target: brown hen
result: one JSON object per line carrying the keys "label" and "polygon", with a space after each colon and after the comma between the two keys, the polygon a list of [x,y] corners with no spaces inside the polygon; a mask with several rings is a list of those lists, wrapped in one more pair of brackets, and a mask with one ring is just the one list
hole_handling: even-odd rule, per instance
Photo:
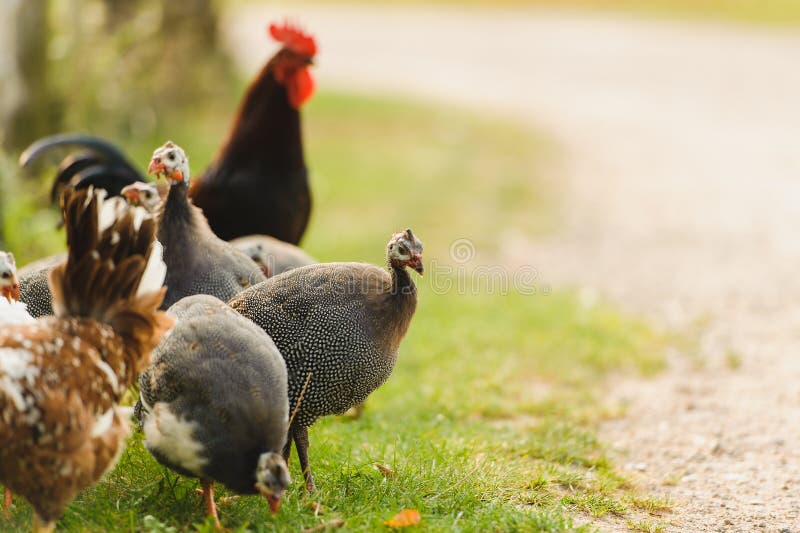
{"label": "brown hen", "polygon": [[148,363],[151,351],[173,321],[158,309],[165,291],[162,287],[165,272],[160,245],[154,241],[155,223],[141,208],[129,208],[120,200],[104,200],[104,193],[83,190],[69,193],[64,205],[69,253],[67,261],[53,269],[50,279],[55,316],[42,318],[32,324],[0,326],[0,482],[15,493],[24,496],[34,508],[34,531],[51,531],[66,507],[83,488],[89,487],[116,463],[128,434],[128,422],[116,404],[138,374]]}

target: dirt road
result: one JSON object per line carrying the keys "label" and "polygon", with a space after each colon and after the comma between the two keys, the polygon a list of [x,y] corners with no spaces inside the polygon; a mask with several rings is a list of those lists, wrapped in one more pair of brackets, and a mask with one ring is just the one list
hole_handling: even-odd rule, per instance
{"label": "dirt road", "polygon": [[[580,286],[586,294],[601,293],[622,306],[669,327],[697,329],[702,367],[677,353],[669,370],[653,381],[623,381],[611,384],[610,398],[630,404],[627,417],[604,425],[602,434],[638,481],[675,501],[675,512],[665,518],[673,531],[800,531],[800,277],[796,273],[800,264],[800,35],[705,23],[684,23],[571,13],[514,12],[416,8],[344,7],[282,10],[274,7],[238,8],[227,17],[228,38],[244,67],[253,70],[269,53],[262,38],[265,21],[287,13],[298,15],[323,43],[318,72],[321,84],[356,90],[409,94],[506,114],[549,131],[561,145],[565,227],[547,240],[521,246],[518,236],[508,235],[506,262],[535,265],[549,281]],[[609,522],[600,527],[623,530],[625,525]]]}

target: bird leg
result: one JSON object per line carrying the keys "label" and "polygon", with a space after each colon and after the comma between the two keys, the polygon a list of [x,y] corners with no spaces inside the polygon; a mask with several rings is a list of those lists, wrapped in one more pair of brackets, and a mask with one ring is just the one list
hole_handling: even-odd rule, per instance
{"label": "bird leg", "polygon": [[308,440],[308,429],[297,424],[292,431],[295,445],[297,451],[301,469],[305,479],[307,492],[310,493],[316,490],[309,463],[308,452],[309,441]]}
{"label": "bird leg", "polygon": [[220,523],[214,498],[213,486],[214,482],[210,480],[201,480],[202,494],[202,499],[206,509],[207,515],[213,517],[216,530],[221,530],[222,528]]}
{"label": "bird leg", "polygon": [[12,502],[13,504],[12,497],[12,492],[6,488],[4,492],[4,514],[7,520],[11,517]]}
{"label": "bird leg", "polygon": [[33,533],[52,533],[55,529],[55,521],[47,521],[39,517],[37,513],[34,513],[33,520]]}
{"label": "bird leg", "polygon": [[284,446],[282,450],[282,455],[284,459],[288,466],[291,453],[292,442],[293,436],[293,432],[292,428],[289,428],[286,444]]}

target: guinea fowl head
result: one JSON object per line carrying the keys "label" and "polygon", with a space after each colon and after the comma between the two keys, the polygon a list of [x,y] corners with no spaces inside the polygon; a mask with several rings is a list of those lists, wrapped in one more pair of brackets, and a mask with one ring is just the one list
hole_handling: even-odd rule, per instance
{"label": "guinea fowl head", "polygon": [[18,301],[20,297],[20,288],[16,272],[16,266],[14,256],[9,252],[0,252],[0,296],[6,298],[9,302]]}
{"label": "guinea fowl head", "polygon": [[387,256],[390,266],[397,268],[411,267],[422,276],[424,269],[422,262],[423,243],[412,233],[411,228],[407,230],[393,234],[387,246]]}
{"label": "guinea fowl head", "polygon": [[277,512],[280,506],[282,494],[292,481],[286,463],[282,456],[274,452],[269,452],[260,455],[256,471],[256,482],[255,487],[257,491],[265,497],[269,504],[270,510],[273,514]]}
{"label": "guinea fowl head", "polygon": [[314,38],[304,32],[297,27],[287,23],[280,25],[272,23],[269,27],[269,33],[277,41],[284,45],[274,57],[271,62],[274,77],[276,81],[286,87],[290,105],[297,109],[313,95],[315,85],[309,69],[317,50]]}
{"label": "guinea fowl head", "polygon": [[156,149],[154,152],[147,170],[149,174],[153,174],[157,176],[164,175],[170,182],[172,186],[181,183],[188,184],[190,177],[188,158],[183,149],[176,145],[171,141],[167,141],[164,145]]}
{"label": "guinea fowl head", "polygon": [[121,195],[126,198],[128,204],[145,208],[150,214],[155,212],[161,200],[158,190],[153,184],[141,182],[136,182],[121,189]]}

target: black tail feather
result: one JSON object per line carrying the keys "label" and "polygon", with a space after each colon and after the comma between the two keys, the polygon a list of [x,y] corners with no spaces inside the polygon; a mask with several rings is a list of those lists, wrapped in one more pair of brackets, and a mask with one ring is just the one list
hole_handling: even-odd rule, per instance
{"label": "black tail feather", "polygon": [[20,165],[24,168],[30,168],[53,153],[63,154],[65,150],[80,149],[77,153],[68,152],[59,166],[51,192],[51,197],[54,201],[59,198],[62,190],[69,185],[77,189],[93,186],[107,190],[109,196],[118,196],[122,188],[134,182],[146,182],[145,178],[130,162],[122,151],[110,142],[100,138],[83,134],[68,133],[45,137],[35,142],[26,149],[20,157]]}

